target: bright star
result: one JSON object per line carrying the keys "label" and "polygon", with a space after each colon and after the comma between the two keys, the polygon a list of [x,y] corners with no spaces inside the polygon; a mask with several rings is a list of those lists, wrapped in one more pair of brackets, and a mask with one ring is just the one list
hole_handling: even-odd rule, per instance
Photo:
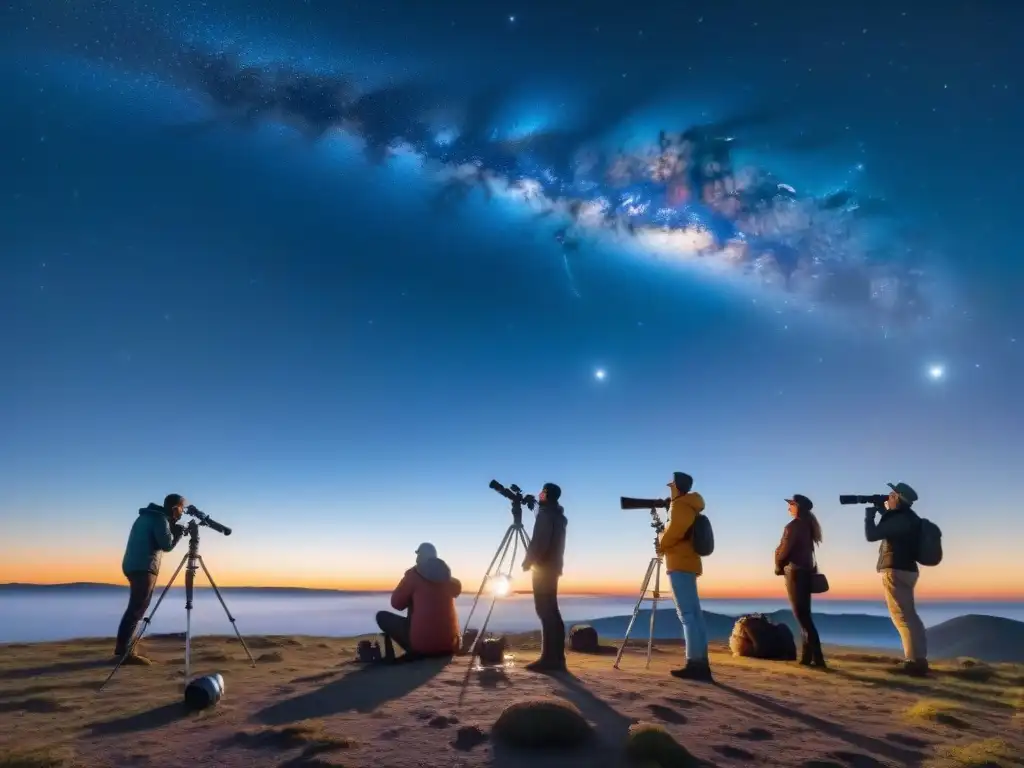
{"label": "bright star", "polygon": [[594,377],[599,381],[603,381],[606,377],[606,371],[603,369],[597,369],[594,373]]}
{"label": "bright star", "polygon": [[940,365],[932,365],[928,370],[929,377],[933,380],[939,380],[943,378],[945,373],[944,367]]}
{"label": "bright star", "polygon": [[508,18],[508,19],[510,23],[514,23],[516,19],[515,15],[510,15]]}

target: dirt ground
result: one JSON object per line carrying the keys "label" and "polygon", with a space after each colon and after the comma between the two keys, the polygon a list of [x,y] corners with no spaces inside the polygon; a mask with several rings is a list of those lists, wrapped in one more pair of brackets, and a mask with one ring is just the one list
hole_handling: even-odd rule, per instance
{"label": "dirt ground", "polygon": [[[247,637],[257,664],[253,669],[235,638],[203,637],[194,640],[193,673],[221,672],[226,680],[226,696],[218,707],[193,715],[182,708],[183,638],[168,636],[145,639],[142,650],[155,662],[151,667],[122,667],[103,691],[97,689],[111,668],[110,639],[0,646],[0,768],[53,768],[119,766],[277,766],[281,768],[303,766],[442,766],[514,768],[596,768],[627,765],[624,749],[629,727],[636,722],[657,723],[707,766],[790,766],[804,768],[867,768],[871,766],[1024,766],[1024,665],[984,665],[961,659],[939,664],[932,679],[900,679],[886,672],[888,657],[831,649],[829,672],[804,669],[792,663],[735,659],[721,646],[712,651],[716,685],[678,681],[667,672],[682,663],[680,648],[662,644],[647,670],[642,651],[628,649],[617,671],[610,655],[569,654],[570,675],[540,676],[521,669],[538,654],[536,636],[519,637],[502,668],[470,668],[465,660],[367,668],[352,662],[356,640],[306,637]],[[491,738],[491,726],[508,704],[537,697],[571,702],[596,728],[590,744],[569,752],[527,752],[506,747]]]}

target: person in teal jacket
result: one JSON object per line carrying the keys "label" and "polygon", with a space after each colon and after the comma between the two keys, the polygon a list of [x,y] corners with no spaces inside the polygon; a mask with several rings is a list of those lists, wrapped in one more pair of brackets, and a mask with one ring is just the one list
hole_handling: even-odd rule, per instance
{"label": "person in teal jacket", "polygon": [[[149,606],[159,573],[163,553],[171,551],[183,535],[184,528],[178,524],[188,503],[180,494],[169,494],[164,500],[163,506],[152,503],[141,509],[131,528],[122,562],[122,571],[130,586],[129,602],[118,629],[115,648],[115,658],[120,659],[127,652],[138,626]],[[146,665],[151,662],[133,651],[124,663]]]}

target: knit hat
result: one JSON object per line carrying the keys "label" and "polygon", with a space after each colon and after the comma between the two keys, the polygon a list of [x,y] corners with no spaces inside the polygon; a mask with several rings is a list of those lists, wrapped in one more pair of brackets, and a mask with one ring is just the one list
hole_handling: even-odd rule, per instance
{"label": "knit hat", "polygon": [[546,495],[546,501],[549,503],[558,503],[562,491],[558,485],[553,483],[545,483],[542,488]]}
{"label": "knit hat", "polygon": [[685,472],[673,472],[673,480],[667,485],[670,485],[674,483],[679,493],[684,495],[689,493],[692,489],[693,482],[693,478]]}

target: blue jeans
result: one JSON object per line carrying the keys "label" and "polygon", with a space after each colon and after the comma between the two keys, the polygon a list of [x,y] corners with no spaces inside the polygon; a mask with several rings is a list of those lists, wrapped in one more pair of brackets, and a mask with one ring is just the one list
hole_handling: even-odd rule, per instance
{"label": "blue jeans", "polygon": [[697,587],[697,577],[694,573],[679,571],[672,571],[668,573],[678,616],[682,625],[686,659],[688,661],[708,661],[708,641],[705,620],[701,607]]}

